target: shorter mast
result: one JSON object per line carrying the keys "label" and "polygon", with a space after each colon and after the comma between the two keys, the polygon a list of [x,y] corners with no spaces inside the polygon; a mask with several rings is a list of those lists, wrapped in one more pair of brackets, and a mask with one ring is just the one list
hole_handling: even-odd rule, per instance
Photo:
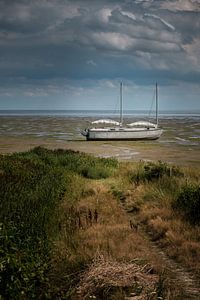
{"label": "shorter mast", "polygon": [[156,83],[156,124],[158,128],[158,92],[157,81]]}
{"label": "shorter mast", "polygon": [[123,85],[121,81],[120,86],[120,126],[122,126],[123,122],[123,98],[122,91]]}

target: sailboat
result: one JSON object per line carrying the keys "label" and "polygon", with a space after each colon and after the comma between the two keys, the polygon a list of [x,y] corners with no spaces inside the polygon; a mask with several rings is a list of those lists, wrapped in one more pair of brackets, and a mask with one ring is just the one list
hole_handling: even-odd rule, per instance
{"label": "sailboat", "polygon": [[[123,85],[121,81],[120,86],[120,121],[118,122],[114,120],[108,119],[103,119],[97,120],[92,122],[93,127],[87,128],[81,132],[83,136],[85,136],[87,140],[154,140],[158,139],[161,135],[163,131],[158,125],[158,87],[156,82],[156,120],[155,124],[150,122],[143,121],[139,121],[128,124],[124,124],[123,119],[123,97],[122,93]],[[98,127],[95,126],[101,124],[107,125],[108,126]]]}

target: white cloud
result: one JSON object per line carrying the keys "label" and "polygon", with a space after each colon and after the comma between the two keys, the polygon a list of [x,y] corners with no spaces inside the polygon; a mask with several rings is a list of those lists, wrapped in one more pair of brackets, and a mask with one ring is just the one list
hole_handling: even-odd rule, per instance
{"label": "white cloud", "polygon": [[[90,44],[94,44],[92,45],[97,48],[106,49],[114,51],[127,52],[131,53],[133,51],[140,50],[144,52],[166,52],[171,51],[173,52],[180,51],[180,46],[175,42],[171,42],[165,41],[165,43],[163,43],[162,39],[161,41],[152,39],[136,38],[128,36],[128,35],[116,32],[102,32],[98,33],[92,33],[90,37]],[[135,54],[133,53],[132,53],[133,56]]]}
{"label": "white cloud", "polygon": [[97,12],[97,15],[100,20],[101,21],[105,23],[107,23],[109,21],[109,17],[111,16],[112,9],[108,8],[104,8],[100,10]]}
{"label": "white cloud", "polygon": [[114,81],[106,80],[104,83],[104,85],[110,88],[116,88],[116,85]]}
{"label": "white cloud", "polygon": [[92,60],[88,60],[86,63],[89,65],[96,67],[98,65]]}
{"label": "white cloud", "polygon": [[92,39],[92,40],[96,46],[102,47],[106,49],[117,50],[123,51],[124,50],[130,50],[133,44],[133,39],[132,39],[128,36],[126,34],[122,34],[117,32],[94,32],[91,37]]}
{"label": "white cloud", "polygon": [[33,86],[32,90],[28,90],[24,91],[23,95],[29,97],[45,97],[49,96],[49,92],[47,90],[46,92],[44,88],[41,88],[39,89],[34,87]]}
{"label": "white cloud", "polygon": [[121,11],[122,15],[127,16],[131,19],[135,21],[136,20],[136,16],[131,12],[125,11]]}
{"label": "white cloud", "polygon": [[144,16],[147,17],[151,17],[155,19],[157,19],[162,22],[165,26],[174,31],[175,29],[175,27],[163,19],[158,16],[153,14],[145,13]]}

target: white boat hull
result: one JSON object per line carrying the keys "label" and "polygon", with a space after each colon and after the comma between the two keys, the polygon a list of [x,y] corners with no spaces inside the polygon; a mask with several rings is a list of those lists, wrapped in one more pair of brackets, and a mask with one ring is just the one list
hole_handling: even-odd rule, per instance
{"label": "white boat hull", "polygon": [[115,128],[91,128],[86,131],[83,135],[86,136],[87,140],[154,140],[159,138],[163,131],[162,129],[158,128],[148,128],[150,129],[144,128]]}

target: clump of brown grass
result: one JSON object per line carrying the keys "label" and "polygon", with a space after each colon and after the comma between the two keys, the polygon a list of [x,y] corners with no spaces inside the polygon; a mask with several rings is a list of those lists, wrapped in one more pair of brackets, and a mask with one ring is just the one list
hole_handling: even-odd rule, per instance
{"label": "clump of brown grass", "polygon": [[150,221],[148,225],[148,229],[150,229],[151,234],[153,238],[153,240],[158,240],[164,237],[166,232],[167,232],[168,228],[168,223],[165,221],[159,216],[157,216],[157,217],[151,220]]}
{"label": "clump of brown grass", "polygon": [[77,289],[77,293],[80,299],[87,299],[91,297],[99,297],[99,295],[104,295],[105,299],[108,299],[108,294],[114,288],[118,287],[124,289],[130,288],[129,292],[136,295],[140,295],[142,297],[139,299],[146,299],[146,296],[150,294],[156,294],[156,284],[159,280],[158,275],[154,274],[150,274],[152,269],[150,265],[140,266],[133,262],[127,263],[121,262],[105,259],[102,255],[93,261],[93,263],[87,271],[83,275],[79,285]]}

